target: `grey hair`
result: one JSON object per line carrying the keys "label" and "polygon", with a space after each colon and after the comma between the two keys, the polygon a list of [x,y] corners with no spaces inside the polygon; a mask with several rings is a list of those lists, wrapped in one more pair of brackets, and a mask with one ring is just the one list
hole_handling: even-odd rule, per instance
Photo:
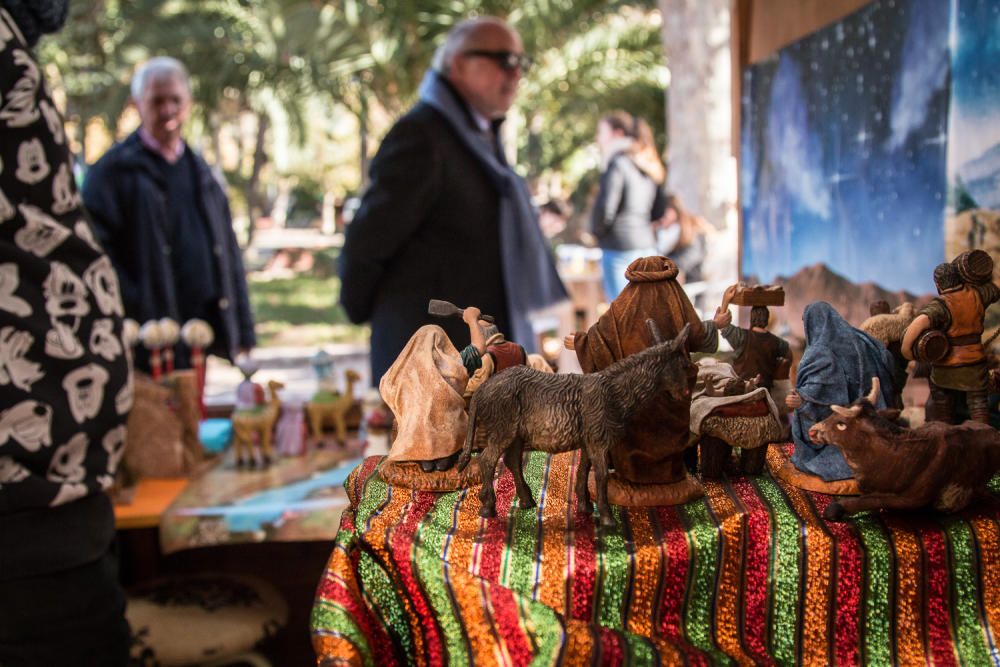
{"label": "grey hair", "polygon": [[130,86],[131,97],[135,100],[140,100],[147,85],[153,81],[160,81],[172,78],[176,78],[183,83],[186,89],[191,93],[190,77],[184,65],[177,59],[166,56],[159,56],[151,59],[141,65],[133,76]]}
{"label": "grey hair", "polygon": [[476,32],[486,25],[494,25],[502,27],[507,30],[511,30],[510,26],[500,18],[491,16],[483,16],[464,20],[454,26],[448,33],[445,41],[436,49],[431,62],[431,68],[441,74],[445,75],[449,74],[452,61],[467,45]]}

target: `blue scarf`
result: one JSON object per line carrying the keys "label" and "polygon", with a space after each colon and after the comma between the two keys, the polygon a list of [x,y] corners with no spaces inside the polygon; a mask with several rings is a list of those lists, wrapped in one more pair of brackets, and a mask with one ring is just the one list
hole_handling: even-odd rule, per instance
{"label": "blue scarf", "polygon": [[529,318],[530,314],[567,299],[567,292],[559,277],[538,223],[527,187],[522,178],[498,159],[490,140],[474,127],[468,110],[448,83],[436,71],[428,70],[419,88],[420,100],[437,110],[443,115],[472,154],[482,163],[500,195],[499,227],[504,286],[512,330],[507,338],[517,341],[529,352],[535,351],[535,337]]}

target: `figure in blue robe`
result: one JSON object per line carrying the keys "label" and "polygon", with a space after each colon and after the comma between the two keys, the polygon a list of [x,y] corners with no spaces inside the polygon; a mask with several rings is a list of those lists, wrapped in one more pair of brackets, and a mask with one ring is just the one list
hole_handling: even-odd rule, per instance
{"label": "figure in blue robe", "polygon": [[876,407],[880,409],[893,404],[893,361],[888,349],[879,341],[852,326],[827,302],[814,302],[807,306],[803,315],[806,347],[798,367],[796,390],[803,404],[791,414],[792,435],[795,446],[792,462],[799,470],[816,475],[827,481],[850,479],[853,475],[838,447],[811,443],[808,433],[810,427],[833,413],[829,405],[847,406],[870,391],[873,377],[879,377],[881,391]]}

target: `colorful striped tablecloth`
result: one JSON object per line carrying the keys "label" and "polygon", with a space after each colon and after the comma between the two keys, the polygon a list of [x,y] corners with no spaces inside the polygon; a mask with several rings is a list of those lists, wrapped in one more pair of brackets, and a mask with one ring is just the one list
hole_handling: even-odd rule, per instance
{"label": "colorful striped tablecloth", "polygon": [[[506,470],[497,481],[497,519],[481,520],[477,488],[442,495],[388,487],[376,473],[382,458],[367,458],[345,482],[352,509],[344,514],[335,547],[318,588],[312,616],[313,643],[322,664],[508,665],[797,664],[935,664],[1000,665],[1000,512],[995,504],[949,517],[935,513],[864,513],[845,523],[827,523],[821,515],[830,497],[793,488],[767,474],[705,484],[706,498],[676,507],[614,509],[618,528],[595,535],[595,518],[576,513],[573,491],[577,454],[550,455],[534,452],[526,456],[525,473],[539,507],[517,511],[512,477]],[[772,447],[769,466],[781,462]]]}

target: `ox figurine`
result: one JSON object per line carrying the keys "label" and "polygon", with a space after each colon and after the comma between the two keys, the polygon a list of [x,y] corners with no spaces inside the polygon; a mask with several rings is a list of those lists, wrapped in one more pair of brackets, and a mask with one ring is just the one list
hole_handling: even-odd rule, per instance
{"label": "ox figurine", "polygon": [[[581,458],[576,480],[576,491],[580,510],[591,510],[587,485],[590,468],[594,467],[601,526],[615,526],[607,498],[607,481],[610,449],[622,441],[631,418],[646,402],[667,391],[680,401],[689,398],[686,342],[691,326],[686,325],[676,337],[629,356],[598,372],[585,374],[549,374],[523,366],[511,368],[490,378],[474,393],[469,410],[469,431],[458,466],[461,472],[469,463],[477,432],[486,442],[479,460],[483,483],[479,497],[482,504],[481,517],[494,517],[496,499],[493,484],[496,465],[501,455],[513,475],[521,509],[536,506],[523,475],[522,452],[528,449],[557,453],[580,448]],[[650,329],[655,341],[659,337],[654,323]]]}
{"label": "ox figurine", "polygon": [[887,418],[898,414],[897,410],[876,411],[874,404],[880,392],[879,380],[874,377],[871,392],[848,407],[830,406],[834,414],[810,428],[809,435],[813,442],[834,445],[840,448],[857,481],[861,493],[860,497],[838,499],[827,506],[823,516],[830,520],[841,520],[847,515],[871,509],[911,509],[932,505],[939,510],[953,512],[965,508],[977,494],[983,493],[988,482],[1000,467],[1000,432],[985,424],[970,422],[955,426],[940,422],[932,422],[915,429],[904,428]]}

